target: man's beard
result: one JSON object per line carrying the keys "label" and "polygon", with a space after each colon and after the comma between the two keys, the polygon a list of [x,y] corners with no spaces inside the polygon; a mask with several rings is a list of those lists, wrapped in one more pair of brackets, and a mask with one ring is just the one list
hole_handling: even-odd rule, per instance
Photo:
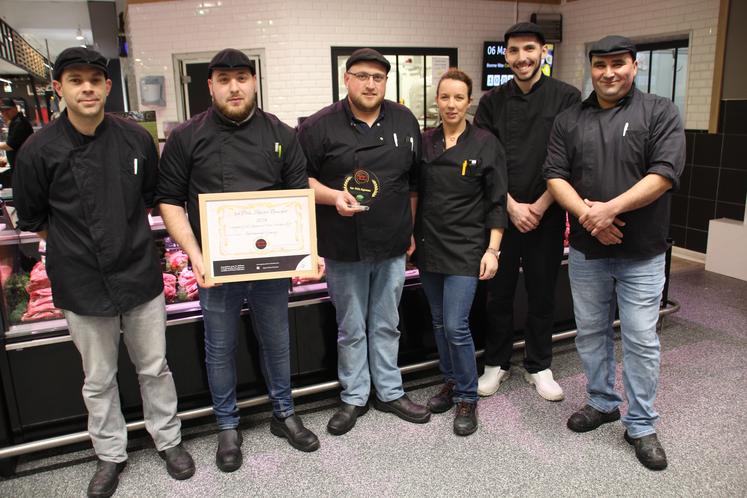
{"label": "man's beard", "polygon": [[517,80],[522,81],[531,81],[536,75],[539,70],[540,72],[541,66],[541,59],[534,64],[534,69],[530,74],[530,75],[524,78],[520,78],[516,72],[514,72],[514,76]]}
{"label": "man's beard", "polygon": [[356,108],[361,111],[366,112],[374,112],[379,109],[384,98],[383,96],[379,95],[374,105],[370,105],[362,96],[353,98],[352,96],[349,96],[351,101]]}
{"label": "man's beard", "polygon": [[216,101],[214,103],[219,112],[229,119],[236,122],[241,122],[248,118],[254,109],[255,103],[255,98],[253,96],[240,107],[231,106],[227,103],[220,103]]}

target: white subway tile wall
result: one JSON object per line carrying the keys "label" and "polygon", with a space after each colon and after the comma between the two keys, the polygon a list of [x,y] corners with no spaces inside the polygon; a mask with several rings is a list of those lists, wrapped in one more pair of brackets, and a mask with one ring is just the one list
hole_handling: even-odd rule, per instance
{"label": "white subway tile wall", "polygon": [[[329,1],[275,0],[215,0],[208,2],[193,0],[176,0],[162,2],[130,5],[127,11],[127,34],[130,46],[130,65],[127,69],[130,94],[136,108],[156,110],[160,136],[163,121],[176,121],[178,116],[172,54],[213,51],[228,47],[243,49],[264,49],[264,108],[293,127],[298,116],[308,116],[332,101],[330,46],[458,47],[459,66],[474,78],[475,98],[479,99],[483,42],[502,38],[503,33],[516,19],[516,5],[511,2],[480,0],[383,0],[367,3],[350,0]],[[685,34],[691,40],[686,123],[687,128],[707,128],[719,0],[579,0],[559,5],[519,3],[518,20],[528,20],[532,12],[563,14],[563,42],[559,45],[555,77],[582,88],[586,66],[585,45],[610,33],[646,38]],[[140,106],[137,81],[147,75],[165,75],[166,107]]]}

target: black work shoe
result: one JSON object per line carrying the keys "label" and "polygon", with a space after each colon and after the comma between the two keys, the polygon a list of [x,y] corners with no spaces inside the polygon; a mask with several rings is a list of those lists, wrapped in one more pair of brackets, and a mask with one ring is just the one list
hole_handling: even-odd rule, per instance
{"label": "black work shoe", "polygon": [[653,470],[661,470],[666,469],[668,464],[666,454],[655,433],[637,438],[632,438],[627,431],[624,434],[625,441],[634,446],[636,455],[639,461],[647,468]]}
{"label": "black work shoe", "polygon": [[330,419],[327,425],[327,431],[333,435],[343,435],[352,429],[355,425],[358,417],[363,415],[367,412],[369,408],[368,404],[361,406],[352,405],[343,402],[342,405],[334,415]]}
{"label": "black work shoe", "polygon": [[89,483],[87,491],[87,496],[91,498],[107,498],[113,495],[117,488],[119,479],[119,475],[125,467],[127,462],[125,461],[118,463],[98,460],[96,471]]}
{"label": "black work shoe", "polygon": [[604,413],[597,410],[589,405],[585,406],[570,416],[567,422],[567,427],[572,431],[581,433],[593,430],[606,423],[612,422],[620,419],[620,412],[618,408],[609,413]]}
{"label": "black work shoe", "polygon": [[181,444],[181,443],[173,447],[159,452],[159,456],[166,462],[167,471],[171,477],[177,480],[183,480],[188,479],[194,475],[195,471],[195,465],[191,456]]}
{"label": "black work shoe", "polygon": [[241,431],[237,429],[224,429],[219,432],[218,437],[218,448],[216,454],[216,464],[219,469],[224,472],[232,472],[237,470],[241,467],[243,460],[241,449],[243,438]]}
{"label": "black work shoe", "polygon": [[274,415],[271,420],[270,429],[271,433],[279,437],[287,439],[290,445],[301,451],[308,452],[312,452],[320,448],[320,442],[315,434],[304,426],[300,418],[295,414],[288,417],[281,419]]}
{"label": "black work shoe", "polygon": [[439,393],[428,400],[427,407],[431,413],[442,413],[451,409],[454,405],[453,396],[455,384],[451,382],[447,382],[442,387]]}
{"label": "black work shoe", "polygon": [[455,434],[461,436],[467,436],[474,433],[478,429],[477,408],[477,403],[459,402],[457,405],[455,418],[453,424],[453,429]]}
{"label": "black work shoe", "polygon": [[412,402],[406,394],[395,400],[387,402],[382,401],[374,396],[374,407],[380,411],[393,413],[400,418],[406,421],[414,423],[427,423],[430,419],[431,414],[427,407]]}

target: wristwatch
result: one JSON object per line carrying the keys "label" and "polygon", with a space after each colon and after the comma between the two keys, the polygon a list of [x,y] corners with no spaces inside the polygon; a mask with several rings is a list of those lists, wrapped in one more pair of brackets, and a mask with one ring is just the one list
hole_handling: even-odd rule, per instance
{"label": "wristwatch", "polygon": [[486,252],[491,254],[495,256],[497,260],[499,258],[501,251],[499,250],[488,247],[487,249],[486,247]]}

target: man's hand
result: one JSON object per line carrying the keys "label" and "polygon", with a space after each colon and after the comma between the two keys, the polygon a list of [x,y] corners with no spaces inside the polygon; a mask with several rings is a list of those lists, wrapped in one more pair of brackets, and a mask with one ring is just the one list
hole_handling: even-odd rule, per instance
{"label": "man's hand", "polygon": [[623,234],[616,225],[623,226],[625,223],[615,217],[613,224],[604,229],[598,231],[598,233],[594,236],[598,241],[604,245],[613,245],[622,243]]}
{"label": "man's hand", "polygon": [[480,267],[480,271],[479,280],[487,280],[492,279],[495,275],[498,269],[498,257],[493,254],[489,252],[485,252],[481,260]]}
{"label": "man's hand", "polygon": [[596,237],[600,231],[609,227],[614,223],[619,226],[624,226],[624,223],[616,217],[618,213],[611,202],[591,201],[584,198],[584,203],[590,208],[579,218],[579,222],[587,231],[591,232],[591,235]]}
{"label": "man's hand", "polygon": [[350,217],[360,211],[350,207],[359,205],[359,202],[349,193],[345,191],[340,191],[336,198],[335,205],[337,211],[341,216]]}
{"label": "man's hand", "polygon": [[[512,222],[520,232],[525,233],[537,228],[543,213],[540,214],[532,210],[532,204],[522,203],[511,201],[508,204],[508,213]],[[538,211],[538,207],[534,209]]]}
{"label": "man's hand", "polygon": [[194,255],[190,255],[190,260],[192,265],[192,269],[199,287],[207,288],[219,286],[221,284],[214,284],[216,283],[209,284],[205,282],[205,271],[202,257],[201,253]]}
{"label": "man's hand", "polygon": [[415,240],[414,235],[411,235],[410,245],[409,246],[406,252],[406,257],[409,259],[415,251],[416,249],[416,244]]}
{"label": "man's hand", "polygon": [[4,156],[2,157],[0,157],[0,168],[5,167],[8,165],[8,162],[6,157]]}

